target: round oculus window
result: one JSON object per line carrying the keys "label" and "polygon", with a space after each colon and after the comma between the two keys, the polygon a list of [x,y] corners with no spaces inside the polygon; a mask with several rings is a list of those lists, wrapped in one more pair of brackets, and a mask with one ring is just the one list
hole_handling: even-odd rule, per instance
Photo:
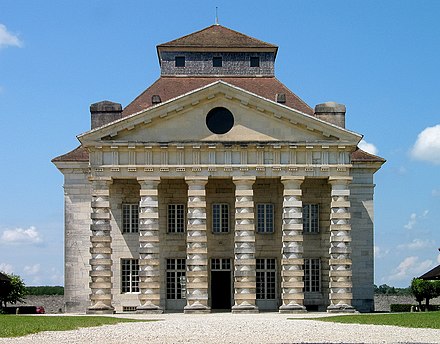
{"label": "round oculus window", "polygon": [[206,117],[206,125],[210,131],[216,134],[224,134],[231,130],[234,124],[234,118],[232,113],[227,109],[223,107],[218,107],[211,109],[208,113]]}

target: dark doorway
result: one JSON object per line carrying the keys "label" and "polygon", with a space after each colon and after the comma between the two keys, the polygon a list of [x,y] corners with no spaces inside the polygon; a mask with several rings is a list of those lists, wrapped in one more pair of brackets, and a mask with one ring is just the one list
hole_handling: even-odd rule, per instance
{"label": "dark doorway", "polygon": [[227,270],[228,271],[211,271],[211,297],[212,301],[211,308],[214,309],[231,309],[231,272]]}

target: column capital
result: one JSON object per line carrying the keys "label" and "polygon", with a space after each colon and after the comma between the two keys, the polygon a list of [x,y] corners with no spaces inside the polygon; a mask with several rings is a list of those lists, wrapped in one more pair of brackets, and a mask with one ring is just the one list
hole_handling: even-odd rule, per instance
{"label": "column capital", "polygon": [[136,179],[141,186],[141,188],[144,186],[150,188],[156,188],[157,186],[160,182],[160,177],[141,177]]}
{"label": "column capital", "polygon": [[254,176],[234,176],[232,179],[233,183],[237,185],[240,184],[254,184],[256,180],[256,177]]}
{"label": "column capital", "polygon": [[328,182],[332,185],[346,185],[350,184],[353,179],[353,177],[349,176],[331,176],[328,178]]}
{"label": "column capital", "polygon": [[191,184],[202,185],[206,185],[208,182],[208,177],[200,176],[186,176],[185,178],[185,182],[189,185]]}
{"label": "column capital", "polygon": [[281,179],[281,181],[285,186],[291,184],[296,184],[299,186],[304,182],[305,178],[304,176],[282,176]]}

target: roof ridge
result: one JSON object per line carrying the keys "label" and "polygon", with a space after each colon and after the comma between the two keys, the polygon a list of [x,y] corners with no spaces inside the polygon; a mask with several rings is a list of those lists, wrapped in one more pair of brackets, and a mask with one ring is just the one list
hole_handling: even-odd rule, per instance
{"label": "roof ridge", "polygon": [[286,85],[277,78],[274,76],[275,79],[285,88],[290,92],[295,95],[300,102],[305,106],[308,108],[314,113],[314,109],[309,105],[300,97],[295,93],[289,89]]}

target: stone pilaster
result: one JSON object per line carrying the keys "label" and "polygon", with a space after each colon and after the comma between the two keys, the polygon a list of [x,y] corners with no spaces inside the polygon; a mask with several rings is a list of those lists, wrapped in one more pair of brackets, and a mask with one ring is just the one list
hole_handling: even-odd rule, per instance
{"label": "stone pilaster", "polygon": [[282,304],[279,309],[280,313],[288,313],[305,312],[304,301],[304,272],[303,267],[304,263],[303,256],[303,225],[302,202],[302,194],[301,185],[305,177],[282,177],[281,180],[284,186],[283,197],[283,213],[282,236],[281,286],[282,292]]}
{"label": "stone pilaster", "polygon": [[109,187],[112,182],[110,178],[91,179],[92,185],[91,216],[91,230],[92,234],[90,238],[91,244],[90,253],[91,251],[91,259],[90,261],[91,269],[89,274],[91,279],[90,287],[91,291],[90,297],[91,305],[86,312],[89,314],[110,314],[114,313],[114,308],[112,305],[112,296],[111,292],[112,286],[112,262],[111,255],[112,251],[111,244],[112,241],[111,236]]}
{"label": "stone pilaster", "polygon": [[355,310],[352,306],[352,272],[351,249],[350,203],[349,198],[350,194],[349,185],[351,181],[352,177],[330,177],[329,182],[332,187],[331,193],[330,238],[330,262],[329,260],[330,269],[329,274],[330,304],[327,309],[328,312],[354,312]]}
{"label": "stone pilaster", "polygon": [[141,186],[140,193],[139,216],[139,262],[140,292],[139,296],[140,304],[137,308],[137,313],[162,313],[163,311],[160,305],[160,266],[159,225],[158,196],[158,186],[160,178],[144,178],[138,180]]}
{"label": "stone pilaster", "polygon": [[186,278],[187,300],[187,304],[184,308],[184,313],[203,313],[210,312],[210,308],[208,305],[208,262],[207,239],[206,216],[206,194],[205,187],[208,181],[208,177],[187,177],[185,180],[188,185],[188,202],[187,206],[188,210],[187,227],[187,258],[186,262],[187,268]]}
{"label": "stone pilaster", "polygon": [[235,303],[232,309],[233,314],[241,312],[252,313],[259,312],[256,303],[256,270],[255,247],[255,235],[254,212],[253,191],[252,187],[255,181],[255,177],[234,177],[233,181],[236,187],[235,196],[235,226],[234,249],[235,258],[234,261],[234,299]]}

